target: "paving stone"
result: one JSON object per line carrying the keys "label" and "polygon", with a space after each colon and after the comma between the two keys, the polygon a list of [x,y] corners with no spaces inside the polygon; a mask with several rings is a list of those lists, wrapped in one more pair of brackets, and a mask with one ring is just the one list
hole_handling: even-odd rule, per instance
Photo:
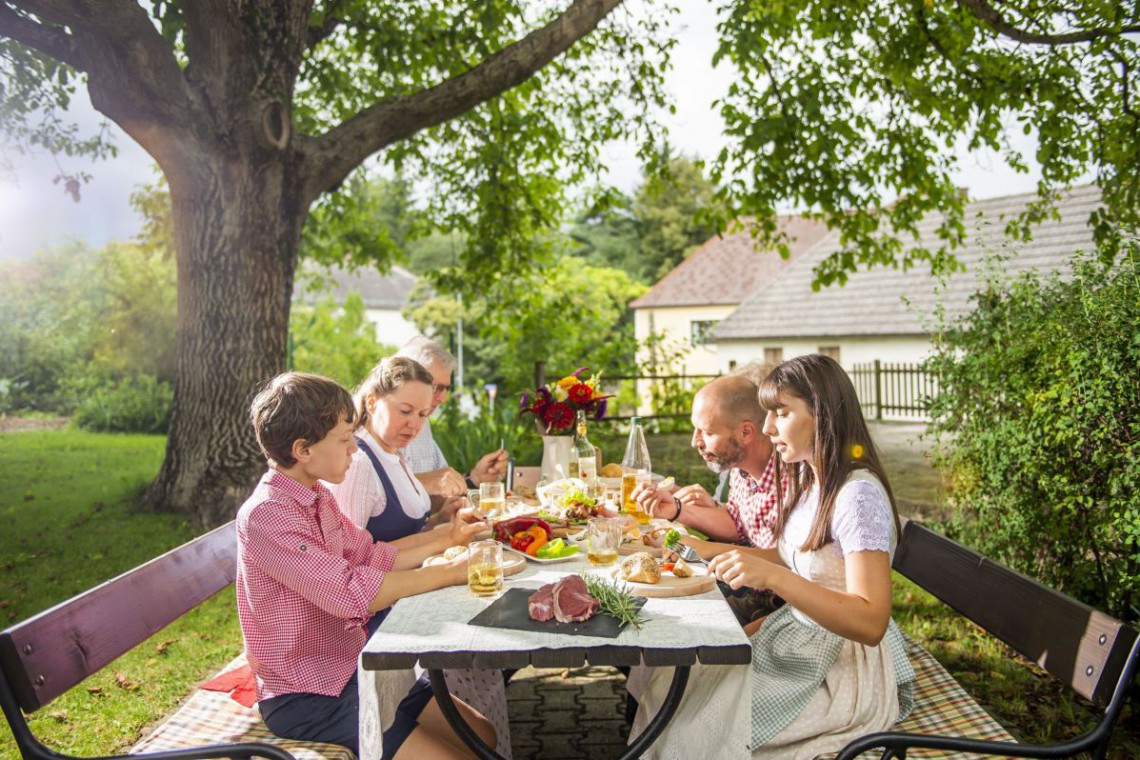
{"label": "paving stone", "polygon": [[538,709],[542,711],[555,710],[565,710],[578,712],[579,708],[577,698],[581,693],[580,688],[568,685],[550,686],[544,685],[537,689],[541,702]]}
{"label": "paving stone", "polygon": [[548,732],[583,732],[581,713],[577,710],[542,710],[537,713],[541,720],[541,731]]}
{"label": "paving stone", "polygon": [[[578,745],[583,749],[602,750],[613,747],[624,747],[628,736],[628,727],[623,720],[589,722],[589,727],[584,736],[578,740]],[[609,756],[607,752],[601,751],[597,754],[603,756]]]}
{"label": "paving stone", "polygon": [[582,708],[579,713],[582,721],[590,721],[624,720],[624,711],[622,702],[613,698],[607,699],[592,699],[584,698],[579,695],[578,703]]}
{"label": "paving stone", "polygon": [[544,760],[588,760],[588,756],[574,743],[570,735],[553,734],[539,737],[543,747],[538,756]]}
{"label": "paving stone", "polygon": [[523,668],[516,673],[507,688],[508,708],[511,719],[512,752],[515,760],[600,760],[620,756],[625,749],[628,732],[624,719],[625,679],[615,668],[604,666],[588,666],[574,669],[550,669]]}
{"label": "paving stone", "polygon": [[602,679],[584,681],[581,685],[582,692],[585,697],[594,699],[617,698],[624,700],[625,690],[625,678],[618,676],[617,678],[609,677]]}
{"label": "paving stone", "polygon": [[538,712],[539,703],[537,701],[524,703],[508,700],[508,717],[512,726],[518,723],[540,721],[541,717]]}

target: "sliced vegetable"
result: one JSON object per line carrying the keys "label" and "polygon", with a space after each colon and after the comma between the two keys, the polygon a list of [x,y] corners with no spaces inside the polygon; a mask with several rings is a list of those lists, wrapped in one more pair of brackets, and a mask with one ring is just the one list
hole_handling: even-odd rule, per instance
{"label": "sliced vegetable", "polygon": [[520,532],[524,532],[533,527],[538,526],[542,528],[548,538],[552,535],[551,526],[545,520],[531,517],[519,517],[499,522],[494,525],[494,534],[496,539],[502,543],[509,543],[511,537]]}
{"label": "sliced vegetable", "polygon": [[670,572],[674,569],[675,563],[671,562],[667,562],[662,564],[662,569],[665,571]]}
{"label": "sliced vegetable", "polygon": [[525,551],[529,556],[536,556],[539,549],[549,542],[544,534],[537,536],[531,535],[532,539]]}
{"label": "sliced vegetable", "polygon": [[571,556],[578,553],[579,547],[573,544],[567,544],[560,538],[556,538],[542,545],[537,551],[536,557],[544,559],[553,559]]}

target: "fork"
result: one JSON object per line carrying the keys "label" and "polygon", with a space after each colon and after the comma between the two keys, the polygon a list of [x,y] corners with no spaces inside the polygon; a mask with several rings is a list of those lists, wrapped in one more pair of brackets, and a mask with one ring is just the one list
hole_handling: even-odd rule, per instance
{"label": "fork", "polygon": [[699,563],[707,566],[707,561],[702,558],[696,553],[694,549],[686,544],[678,542],[671,547],[666,547],[671,551],[677,554],[688,563]]}

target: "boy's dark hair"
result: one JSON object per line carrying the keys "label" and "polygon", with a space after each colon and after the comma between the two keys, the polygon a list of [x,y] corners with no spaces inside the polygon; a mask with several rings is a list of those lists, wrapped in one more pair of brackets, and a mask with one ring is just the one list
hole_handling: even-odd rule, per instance
{"label": "boy's dark hair", "polygon": [[292,451],[293,443],[300,438],[311,445],[318,443],[342,420],[354,422],[353,402],[349,392],[333,380],[319,375],[295,372],[287,372],[273,378],[257,395],[251,404],[250,417],[260,448],[267,458],[278,465],[288,468],[296,464]]}

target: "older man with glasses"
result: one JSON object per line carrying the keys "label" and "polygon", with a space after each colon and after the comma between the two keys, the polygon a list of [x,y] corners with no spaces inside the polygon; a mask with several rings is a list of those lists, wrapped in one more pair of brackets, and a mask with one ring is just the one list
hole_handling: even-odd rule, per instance
{"label": "older man with glasses", "polygon": [[[404,450],[405,460],[429,493],[438,496],[449,496],[464,493],[468,487],[477,488],[480,483],[502,479],[509,455],[502,449],[489,453],[480,458],[465,476],[449,465],[432,434],[429,420]],[[432,413],[445,402],[451,389],[451,376],[456,364],[455,358],[447,349],[425,336],[417,336],[406,343],[396,354],[413,359],[423,365],[433,377]]]}

